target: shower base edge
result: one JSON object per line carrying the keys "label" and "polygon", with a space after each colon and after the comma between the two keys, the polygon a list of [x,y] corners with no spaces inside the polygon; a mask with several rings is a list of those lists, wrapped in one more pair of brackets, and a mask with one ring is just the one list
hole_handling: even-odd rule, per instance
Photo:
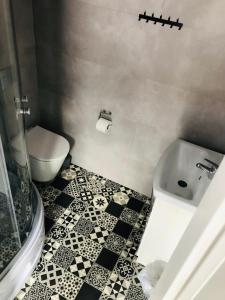
{"label": "shower base edge", "polygon": [[37,205],[36,214],[33,222],[32,229],[27,240],[23,246],[11,262],[8,267],[8,271],[0,282],[0,300],[13,300],[33,271],[40,258],[44,242],[44,211],[41,198],[38,191],[36,187],[34,186],[35,191],[37,196]]}

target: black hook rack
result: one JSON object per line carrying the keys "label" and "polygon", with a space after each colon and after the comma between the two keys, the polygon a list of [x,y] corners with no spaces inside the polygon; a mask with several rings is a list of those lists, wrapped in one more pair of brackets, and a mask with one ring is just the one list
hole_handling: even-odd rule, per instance
{"label": "black hook rack", "polygon": [[139,14],[139,21],[144,20],[145,20],[147,24],[150,21],[154,22],[154,24],[159,23],[163,24],[161,25],[163,26],[168,25],[171,27],[169,28],[178,27],[178,31],[179,29],[180,31],[183,26],[183,23],[180,23],[179,21],[179,17],[176,21],[172,21],[170,16],[168,19],[163,19],[161,14],[160,17],[155,17],[153,12],[151,16],[150,16],[146,14],[146,10],[144,13],[145,14]]}

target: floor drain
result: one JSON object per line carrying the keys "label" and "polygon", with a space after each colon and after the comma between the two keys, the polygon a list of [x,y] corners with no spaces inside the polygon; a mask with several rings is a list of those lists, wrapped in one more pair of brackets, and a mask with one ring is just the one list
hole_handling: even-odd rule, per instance
{"label": "floor drain", "polygon": [[186,188],[187,187],[187,183],[184,181],[183,180],[179,180],[178,183],[179,186],[183,188]]}

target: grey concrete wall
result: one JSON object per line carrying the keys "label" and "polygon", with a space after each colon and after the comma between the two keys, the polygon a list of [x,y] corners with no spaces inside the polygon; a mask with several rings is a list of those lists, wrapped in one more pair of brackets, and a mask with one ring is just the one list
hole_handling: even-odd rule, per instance
{"label": "grey concrete wall", "polygon": [[8,67],[10,63],[10,59],[8,47],[7,32],[6,20],[5,13],[5,8],[4,1],[2,0],[0,2],[0,50],[1,48],[0,55],[0,69],[3,69]]}
{"label": "grey concrete wall", "polygon": [[33,12],[32,1],[28,0],[12,0],[12,5],[13,15],[15,30],[15,39],[17,50],[18,59],[20,76],[21,80],[21,87],[23,95],[27,95],[30,100],[31,113],[30,117],[26,117],[28,126],[35,124],[39,122],[39,114],[38,93],[37,78],[36,55],[36,48],[34,35],[33,16]]}
{"label": "grey concrete wall", "polygon": [[[225,32],[224,19],[225,4],[219,0],[212,1],[204,0],[163,1],[143,0],[139,1],[129,0],[111,0],[106,1],[98,0],[57,0],[33,0],[35,31],[37,47],[37,59],[42,125],[50,129],[65,133],[74,140],[72,151],[74,162],[143,193],[150,194],[154,167],[165,148],[174,140],[180,137],[210,148],[225,151],[225,69],[224,36]],[[181,31],[137,21],[138,14],[145,10],[176,19],[178,16],[185,24]],[[109,137],[94,130],[99,111],[104,108],[113,112],[113,128]]]}

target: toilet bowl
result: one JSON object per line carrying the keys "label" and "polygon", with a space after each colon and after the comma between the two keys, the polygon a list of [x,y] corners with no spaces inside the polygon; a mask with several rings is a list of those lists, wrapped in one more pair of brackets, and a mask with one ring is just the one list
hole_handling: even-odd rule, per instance
{"label": "toilet bowl", "polygon": [[45,129],[39,126],[35,126],[29,130],[26,135],[27,149],[29,154],[31,170],[32,179],[39,182],[47,182],[53,180],[56,176],[60,169],[68,153],[70,148],[69,143],[65,138],[59,135]]}

